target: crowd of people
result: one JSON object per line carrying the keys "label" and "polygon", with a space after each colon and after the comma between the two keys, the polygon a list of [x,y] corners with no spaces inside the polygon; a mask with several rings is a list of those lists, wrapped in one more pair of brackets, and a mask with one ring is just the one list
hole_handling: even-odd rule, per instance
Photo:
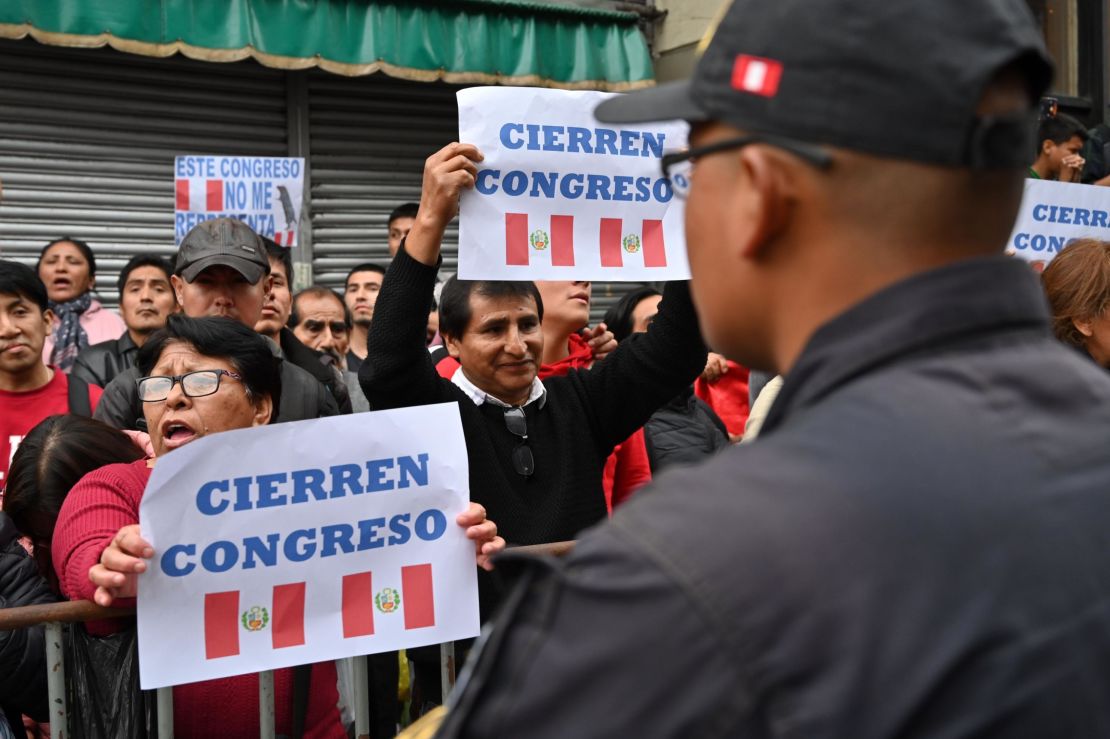
{"label": "crowd of people", "polygon": [[[938,51],[906,20],[865,12],[868,43],[845,48],[812,22],[783,33],[798,1],[736,0],[699,66],[695,82],[603,104],[598,117],[616,123],[683,117],[692,123],[689,151],[673,156],[699,162],[686,210],[692,281],[634,288],[591,327],[592,284],[584,281],[475,281],[439,274],[443,237],[484,156],[471,143],[452,143],[427,158],[420,202],[401,205],[389,216],[389,264],[359,263],[341,289],[294,284],[291,251],[230,218],[203,221],[184,237],[173,260],[137,253],[118,275],[118,315],[98,300],[95,247],[67,235],[45,244],[35,267],[0,258],[0,608],[70,599],[129,607],[153,550],[138,526],[138,506],[156,460],[201,437],[253,426],[436,403],[457,404],[466,441],[472,504],[455,519],[474,543],[482,619],[495,624],[490,638],[455,645],[469,670],[441,729],[442,736],[933,736],[944,725],[1008,736],[1105,736],[1110,639],[1105,600],[1110,563],[1100,552],[1109,491],[1110,242],[1084,238],[1067,245],[1041,273],[1002,252],[1020,200],[1022,176],[1110,184],[1083,153],[1095,136],[1054,108],[1042,115],[1030,164],[1031,118],[1051,74],[1041,42],[1015,1],[919,14],[972,71],[937,87]],[[437,650],[373,655],[368,696],[353,696],[333,662],[275,671],[277,732],[308,737],[347,737],[353,700],[370,700],[375,738],[388,736],[441,701]],[[42,627],[0,633],[0,739],[35,733],[48,716]],[[247,675],[174,688],[176,736],[247,736],[258,731],[257,678]],[[732,67],[753,50],[785,64],[825,61],[773,91],[753,94]],[[884,116],[838,99],[818,128],[791,101],[832,98],[842,59]],[[581,540],[567,561],[514,556],[505,546]],[[82,626],[95,638],[135,627],[125,619]],[[398,683],[410,673],[411,710],[402,716]],[[751,368],[776,377],[759,392]],[[959,222],[963,231],[938,235],[937,222]],[[834,4],[819,2],[804,12],[818,17]]]}

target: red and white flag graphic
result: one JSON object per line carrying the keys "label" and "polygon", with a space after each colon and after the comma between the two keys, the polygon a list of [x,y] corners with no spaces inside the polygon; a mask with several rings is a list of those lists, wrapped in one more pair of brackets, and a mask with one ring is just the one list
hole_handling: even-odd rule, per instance
{"label": "red and white flag graphic", "polygon": [[560,215],[551,215],[549,222],[538,224],[535,229],[530,229],[529,215],[521,213],[505,213],[506,252],[506,264],[512,266],[527,266],[530,261],[531,251],[542,252],[549,250],[552,266],[574,266],[574,222],[572,216]]}
{"label": "red and white flag graphic", "polygon": [[774,97],[777,93],[783,70],[782,63],[771,59],[741,54],[736,57],[734,64],[732,79],[732,87],[737,90],[767,97]]}
{"label": "red and white flag graphic", "polygon": [[224,181],[219,179],[186,179],[180,178],[175,180],[175,210],[190,212],[216,212],[224,210]]}
{"label": "red and white flag graphic", "polygon": [[294,231],[290,230],[286,231],[275,231],[273,239],[275,243],[281,246],[293,246],[294,235]]}
{"label": "red and white flag graphic", "polygon": [[602,218],[600,222],[599,242],[601,263],[602,267],[623,267],[626,253],[630,258],[640,258],[636,255],[642,252],[643,266],[650,268],[667,266],[667,260],[664,239],[663,224],[662,220],[646,219],[641,222],[640,229],[626,232],[623,219]]}
{"label": "red and white flag graphic", "polygon": [[[243,603],[239,590],[205,594],[204,606],[204,626],[205,658],[209,660],[240,655],[240,631],[254,632],[270,628],[273,649],[305,645],[305,582],[274,585],[270,604]],[[342,637],[349,638],[374,635],[374,608],[385,614],[399,611],[403,614],[404,630],[432,627],[436,624],[432,570],[431,563],[401,567],[401,592],[385,586],[375,594],[372,571],[352,574],[342,577]]]}

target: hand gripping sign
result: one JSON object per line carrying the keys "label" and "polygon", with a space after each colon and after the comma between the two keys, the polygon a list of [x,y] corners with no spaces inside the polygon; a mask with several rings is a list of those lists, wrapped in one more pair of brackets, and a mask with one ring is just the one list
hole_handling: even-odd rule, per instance
{"label": "hand gripping sign", "polygon": [[1007,247],[1007,252],[1029,262],[1040,272],[1070,241],[1081,238],[1110,239],[1110,188],[1029,178],[1025,182],[1025,191],[1018,217]]}
{"label": "hand gripping sign", "polygon": [[200,222],[219,217],[229,217],[244,221],[257,233],[287,247],[297,246],[299,242],[299,223],[302,210],[305,160],[301,158],[278,157],[199,156],[188,155],[175,157],[175,244],[179,245],[186,234]]}
{"label": "hand gripping sign", "polygon": [[689,278],[683,230],[683,204],[660,171],[663,152],[686,147],[687,127],[684,123],[653,124],[625,127],[599,124],[591,111],[612,93],[527,88],[487,87],[459,91],[460,141],[477,145],[484,155],[474,189],[463,193],[460,204],[459,243],[459,277],[465,279],[571,279],[617,281],[651,281]]}
{"label": "hand gripping sign", "polygon": [[326,660],[439,643],[478,635],[479,625],[474,547],[454,520],[469,501],[467,456],[457,405],[442,404],[237,430],[201,438],[158,460],[140,506],[140,530],[156,551],[147,572],[139,578],[138,625],[141,685],[147,689]]}

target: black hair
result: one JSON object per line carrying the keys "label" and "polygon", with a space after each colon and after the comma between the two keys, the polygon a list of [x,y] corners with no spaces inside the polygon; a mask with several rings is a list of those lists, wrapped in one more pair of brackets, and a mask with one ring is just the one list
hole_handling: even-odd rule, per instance
{"label": "black hair", "polygon": [[151,254],[138,254],[130,259],[121,270],[117,283],[118,291],[122,295],[128,279],[131,273],[136,269],[147,266],[154,267],[165,273],[168,282],[173,272],[173,268],[168,260]]}
{"label": "black hair", "polygon": [[440,296],[439,305],[440,334],[461,340],[471,319],[470,295],[475,293],[488,298],[517,297],[533,299],[541,322],[543,318],[543,305],[541,296],[535,284],[530,281],[504,281],[460,280],[453,276],[445,283]]}
{"label": "black hair", "polygon": [[660,291],[648,286],[644,286],[633,290],[625,295],[613,306],[608,309],[603,320],[607,327],[611,331],[618,342],[625,340],[633,331],[633,314],[638,304],[647,297],[661,295]]}
{"label": "black hair", "polygon": [[1035,155],[1040,155],[1044,140],[1049,140],[1058,145],[1067,141],[1074,137],[1078,137],[1083,143],[1088,140],[1089,134],[1082,124],[1074,118],[1066,114],[1060,113],[1054,116],[1044,118],[1040,123],[1037,134]]}
{"label": "black hair", "polygon": [[0,294],[17,295],[27,299],[38,305],[41,311],[45,311],[48,306],[48,300],[46,288],[36,271],[21,263],[10,260],[0,260]]}
{"label": "black hair", "polygon": [[292,283],[293,277],[293,264],[292,260],[291,249],[286,247],[280,246],[273,239],[259,235],[269,259],[276,260],[282,264],[284,268],[287,283]]}
{"label": "black hair", "polygon": [[343,298],[329,288],[317,285],[313,285],[298,292],[293,296],[290,315],[287,324],[288,328],[294,328],[300,324],[302,319],[298,311],[298,303],[301,296],[331,297],[337,300],[342,307],[346,327],[350,330],[353,326],[353,318]]}
{"label": "black hair", "polygon": [[281,377],[279,361],[274,355],[269,341],[255,331],[232,319],[221,317],[191,318],[181,314],[169,315],[165,328],[156,331],[139,350],[136,361],[142,377],[149,376],[166,346],[174,341],[190,344],[200,355],[227,360],[242,377],[242,381],[251,402],[267,394],[272,400],[271,424],[278,415],[281,390]]}
{"label": "black hair", "polygon": [[415,218],[418,212],[419,203],[409,202],[397,206],[390,214],[387,222],[387,226],[392,224],[396,220],[400,218]]}
{"label": "black hair", "polygon": [[37,272],[47,252],[51,247],[60,243],[72,243],[82,254],[89,266],[89,274],[90,278],[94,277],[96,273],[96,264],[95,257],[91,248],[85,241],[67,236],[64,236],[51,241],[42,248],[35,268]]}
{"label": "black hair", "polygon": [[67,495],[84,475],[108,464],[135,462],[146,455],[121,431],[93,419],[69,414],[48,416],[32,429],[23,439],[12,460],[5,489],[4,509],[20,532],[31,539],[36,563],[40,572],[58,592],[57,580],[51,558],[51,542],[58,514]]}
{"label": "black hair", "polygon": [[344,289],[352,276],[356,273],[369,271],[370,272],[375,272],[382,275],[384,278],[386,271],[384,267],[376,263],[366,262],[368,263],[362,263],[350,269],[344,281]]}

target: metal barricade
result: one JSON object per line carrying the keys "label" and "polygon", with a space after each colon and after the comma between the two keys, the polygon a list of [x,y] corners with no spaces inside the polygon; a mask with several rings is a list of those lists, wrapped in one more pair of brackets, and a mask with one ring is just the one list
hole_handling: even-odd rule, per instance
{"label": "metal barricade", "polygon": [[[65,739],[68,735],[68,712],[66,702],[63,624],[114,619],[135,615],[133,609],[105,608],[88,601],[72,601],[59,603],[0,609],[0,632],[44,624],[51,734],[54,739]],[[368,660],[366,656],[354,657],[354,681],[356,700],[354,708],[356,739],[369,739],[370,715],[368,697]],[[270,670],[259,672],[260,717],[260,739],[274,739],[276,735],[274,699],[274,672]],[[158,739],[173,739],[173,687],[166,687],[156,690]],[[445,702],[455,683],[456,671],[454,643],[440,644],[440,663],[442,694]],[[575,541],[516,547],[512,551],[540,555],[563,556],[573,549]]]}

